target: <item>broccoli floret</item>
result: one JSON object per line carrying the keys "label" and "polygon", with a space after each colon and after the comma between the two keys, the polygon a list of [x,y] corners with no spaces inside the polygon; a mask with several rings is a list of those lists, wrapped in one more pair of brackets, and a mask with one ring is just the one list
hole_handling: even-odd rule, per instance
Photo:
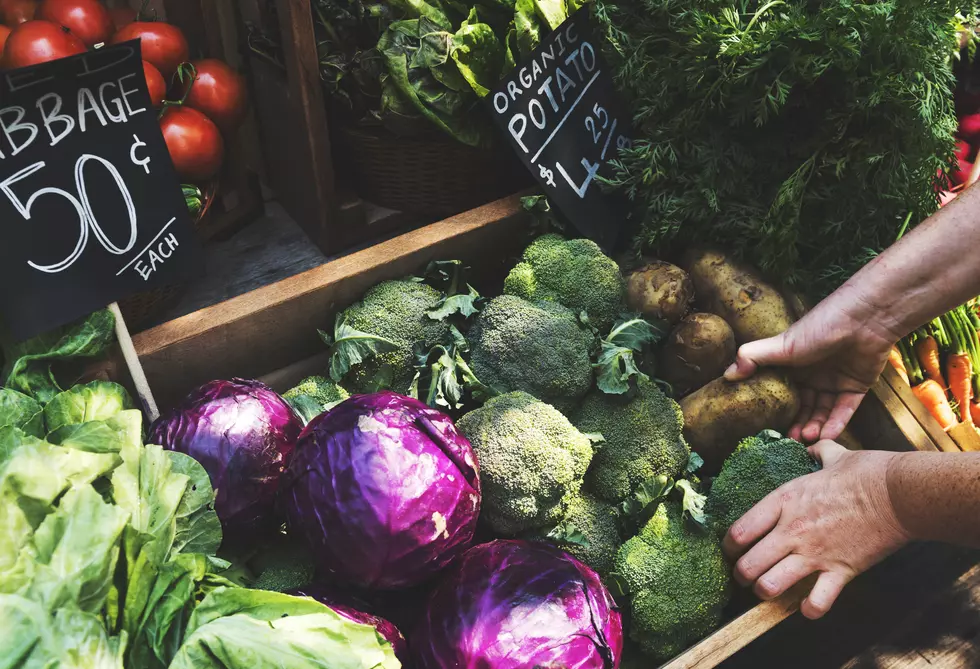
{"label": "broccoli floret", "polygon": [[374,356],[351,370],[344,383],[355,393],[371,393],[383,388],[390,389],[403,394],[407,393],[415,374],[413,348],[416,342],[424,342],[427,349],[433,346],[447,334],[449,326],[444,322],[431,319],[426,313],[439,305],[442,295],[430,286],[410,279],[385,281],[371,288],[360,301],[347,309],[342,317],[354,329],[388,339],[398,346],[398,350]]}
{"label": "broccoli floret", "polygon": [[304,423],[308,423],[315,417],[349,398],[349,393],[341,386],[322,376],[312,376],[301,381],[299,385],[285,392],[282,396],[303,420]]}
{"label": "broccoli floret", "polygon": [[677,477],[685,467],[691,451],[683,437],[683,416],[680,406],[660,390],[653,382],[641,380],[633,398],[610,395],[597,390],[589,394],[578,409],[571,414],[572,423],[585,434],[598,433],[606,440],[599,447],[586,478],[586,487],[599,498],[611,502],[619,502],[628,497],[642,481],[662,475],[672,478]]}
{"label": "broccoli floret", "polygon": [[581,493],[571,498],[565,518],[551,532],[546,528],[530,534],[528,538],[553,541],[562,549],[597,571],[603,577],[611,571],[617,553],[623,542],[619,530],[619,522],[615,507],[586,493]]}
{"label": "broccoli floret", "polygon": [[594,337],[580,325],[574,313],[559,305],[546,302],[534,304],[515,296],[500,296],[490,301],[475,321],[468,338],[471,346],[471,368],[481,382],[499,392],[524,391],[562,410],[571,409],[587,392],[594,381],[589,355],[590,347],[594,345]]}
{"label": "broccoli floret", "polygon": [[725,461],[709,492],[706,511],[710,523],[722,537],[738,519],[769,494],[787,482],[818,470],[819,466],[811,457],[803,444],[771,430],[765,430],[758,435],[744,439]]}
{"label": "broccoli floret", "polygon": [[259,575],[252,587],[256,589],[280,592],[287,592],[304,586],[310,583],[313,578],[315,570],[313,559],[307,551],[303,550],[289,551],[290,544],[273,543],[266,553],[255,559],[259,562],[260,570]]}
{"label": "broccoli floret", "polygon": [[671,658],[718,627],[724,607],[729,600],[730,574],[719,541],[714,534],[691,526],[683,519],[680,504],[667,501],[660,506],[638,535],[628,540],[619,550],[614,565],[615,578],[630,595],[631,617],[629,636],[646,653],[660,660]]}
{"label": "broccoli floret", "polygon": [[585,239],[566,240],[559,235],[549,234],[538,238],[524,252],[522,261],[510,272],[504,283],[504,294],[515,295],[530,301],[544,300],[559,303],[577,313],[585,311],[594,325],[601,331],[607,330],[624,308],[626,285],[616,261],[604,255],[593,241]]}
{"label": "broccoli floret", "polygon": [[531,529],[555,525],[563,518],[573,495],[578,491],[592,456],[591,441],[582,434],[556,409],[523,392],[514,392],[492,398],[482,407],[463,416],[457,425],[461,433],[470,440],[478,459],[483,490],[481,519],[493,530],[501,535],[512,536]]}

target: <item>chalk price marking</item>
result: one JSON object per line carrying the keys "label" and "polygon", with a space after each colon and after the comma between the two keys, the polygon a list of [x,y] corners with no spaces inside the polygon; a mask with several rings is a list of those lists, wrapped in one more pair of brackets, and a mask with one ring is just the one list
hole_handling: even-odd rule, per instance
{"label": "chalk price marking", "polygon": [[0,291],[0,311],[4,323],[18,339],[29,337],[119,300],[159,286],[176,286],[199,273],[203,257],[194,237],[193,226],[146,85],[138,40],[31,67],[0,72],[0,285],[17,286],[18,290]]}
{"label": "chalk price marking", "polygon": [[600,37],[592,28],[589,10],[587,6],[574,14],[542,40],[541,44],[497,85],[489,97],[494,118],[519,158],[531,172],[556,207],[583,233],[609,248],[615,244],[626,216],[625,206],[619,199],[592,187],[593,182],[606,175],[607,166],[617,150],[631,147],[629,117],[619,104],[612,78],[601,56]]}

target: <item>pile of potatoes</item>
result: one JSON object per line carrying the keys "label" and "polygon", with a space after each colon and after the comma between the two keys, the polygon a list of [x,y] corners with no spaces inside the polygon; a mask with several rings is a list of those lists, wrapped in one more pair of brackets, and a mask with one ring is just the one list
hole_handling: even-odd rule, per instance
{"label": "pile of potatoes", "polygon": [[659,260],[652,261],[630,273],[627,280],[629,308],[645,316],[665,320],[673,328],[655,360],[656,376],[671,384],[683,410],[686,436],[692,449],[705,459],[705,474],[714,475],[740,440],[764,429],[787,430],[799,408],[799,396],[790,379],[779,370],[764,370],[743,382],[728,382],[723,377],[724,370],[735,360],[737,345],[777,335],[789,327],[800,312],[777,289],[767,283],[753,270],[743,266],[717,251],[694,250],[685,255],[681,267]]}

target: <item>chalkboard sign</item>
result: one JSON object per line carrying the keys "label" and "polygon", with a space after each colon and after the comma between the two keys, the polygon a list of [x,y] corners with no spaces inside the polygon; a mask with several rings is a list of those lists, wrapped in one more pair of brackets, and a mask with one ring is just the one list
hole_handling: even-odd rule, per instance
{"label": "chalkboard sign", "polygon": [[617,150],[631,145],[629,118],[618,101],[609,68],[603,60],[592,27],[590,12],[587,6],[579,10],[557,28],[488,95],[494,117],[516,152],[544,189],[546,195],[580,232],[609,250],[615,247],[625,223],[626,207],[620,196],[603,192],[596,180],[596,176],[608,176],[608,161],[614,158]]}
{"label": "chalkboard sign", "polygon": [[176,283],[200,270],[203,254],[194,239],[192,223],[146,85],[138,40],[29,68],[0,73],[0,312],[7,328],[18,338],[25,338],[70,321],[122,298],[160,286]]}

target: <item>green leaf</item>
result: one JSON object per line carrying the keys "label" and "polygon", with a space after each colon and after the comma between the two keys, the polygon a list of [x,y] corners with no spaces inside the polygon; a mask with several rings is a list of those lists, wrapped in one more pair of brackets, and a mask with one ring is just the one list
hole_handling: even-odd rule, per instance
{"label": "green leaf", "polygon": [[698,525],[702,527],[706,527],[706,520],[704,510],[705,503],[707,498],[695,489],[691,482],[686,480],[680,480],[675,484],[675,488],[683,491],[682,506],[683,513]]}
{"label": "green leaf", "polygon": [[185,641],[168,669],[253,669],[266,666],[287,669],[394,669],[401,666],[391,646],[371,626],[354,623],[312,599],[294,597],[266,591],[231,588],[218,588],[207,595],[194,611],[187,627]]}
{"label": "green leaf", "polygon": [[97,357],[103,354],[114,339],[114,318],[109,310],[100,310],[80,321],[56,329],[27,341],[4,346],[3,357],[8,366],[4,374],[6,381],[3,385],[28,395],[44,405],[62,390],[52,368],[54,362]]}
{"label": "green leaf", "polygon": [[665,321],[650,322],[642,318],[631,318],[616,323],[611,330],[605,341],[614,346],[626,348],[638,353],[643,351],[646,347],[659,341],[668,333],[668,327]]}
{"label": "green leaf", "polygon": [[55,396],[44,408],[44,416],[46,427],[49,433],[66,426],[96,421],[105,421],[125,410],[135,409],[135,406],[127,390],[119,384],[101,381],[94,381],[85,385],[78,385]]}
{"label": "green leaf", "polygon": [[330,370],[330,375],[334,382],[340,382],[351,368],[363,362],[373,356],[398,350],[397,344],[385,338],[356,330],[338,315],[333,338],[322,331],[318,331],[323,341],[331,347]]}
{"label": "green leaf", "polygon": [[171,474],[187,476],[188,480],[184,494],[177,508],[175,516],[175,534],[170,556],[180,553],[197,553],[207,556],[215,555],[222,542],[223,535],[220,521],[214,509],[215,495],[208,473],[197,460],[182,453],[166,451],[171,461]]}
{"label": "green leaf", "polygon": [[631,391],[631,383],[650,379],[647,375],[640,371],[635,362],[633,349],[614,345],[604,340],[601,345],[601,351],[597,362],[592,365],[596,372],[597,386],[603,393],[621,395]]}
{"label": "green leaf", "polygon": [[8,388],[0,388],[0,428],[8,426],[19,428],[29,435],[40,438],[44,437],[43,419],[41,406],[34,399],[15,390]]}
{"label": "green leaf", "polygon": [[630,589],[627,580],[621,575],[612,571],[605,577],[604,581],[613,596],[619,598],[624,598],[630,596]]}
{"label": "green leaf", "polygon": [[468,290],[467,294],[459,294],[446,297],[437,308],[427,312],[427,316],[433,320],[440,321],[448,318],[453,315],[458,313],[465,319],[479,313],[481,306],[482,299],[478,292],[471,286],[467,285]]}
{"label": "green leaf", "polygon": [[499,81],[503,70],[505,55],[504,47],[494,32],[493,28],[480,20],[477,9],[473,6],[468,17],[462,24],[453,37],[451,49],[451,55],[462,75],[479,98],[485,98]]}
{"label": "green leaf", "polygon": [[101,610],[109,593],[119,553],[119,540],[129,516],[124,510],[105,502],[92,486],[74,487],[65,493],[56,510],[45,518],[33,535],[35,573],[26,594],[29,598],[42,603],[51,611],[68,606],[94,613]]}
{"label": "green leaf", "polygon": [[692,474],[700,469],[704,464],[703,458],[697,453],[692,451],[689,457],[684,471],[688,474]]}
{"label": "green leaf", "polygon": [[674,487],[673,481],[665,475],[661,475],[646,480],[639,484],[633,494],[619,505],[620,516],[636,525],[640,526],[656,511],[656,507],[662,502]]}
{"label": "green leaf", "polygon": [[579,545],[586,548],[591,545],[585,534],[569,521],[565,521],[556,526],[546,534],[546,537],[558,543]]}

